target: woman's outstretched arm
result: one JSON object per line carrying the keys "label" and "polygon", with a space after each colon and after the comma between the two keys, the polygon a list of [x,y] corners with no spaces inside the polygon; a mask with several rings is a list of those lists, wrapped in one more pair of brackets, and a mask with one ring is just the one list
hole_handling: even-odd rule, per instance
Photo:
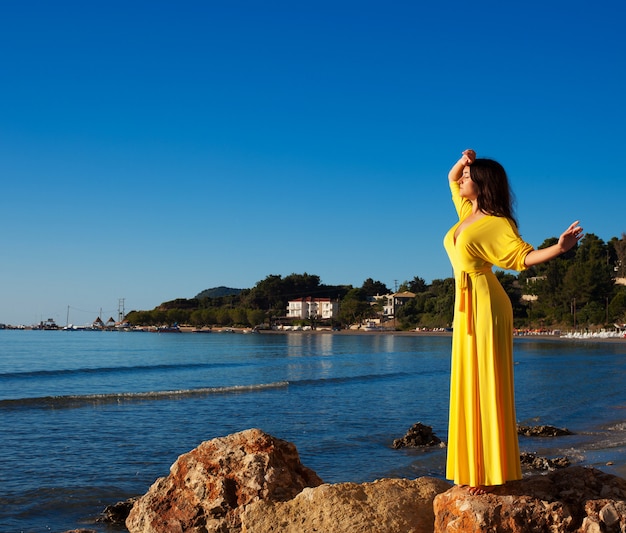
{"label": "woman's outstretched arm", "polygon": [[579,221],[574,221],[561,235],[557,243],[549,247],[531,251],[525,258],[525,266],[530,267],[548,261],[571,249],[583,236],[583,230],[579,225]]}

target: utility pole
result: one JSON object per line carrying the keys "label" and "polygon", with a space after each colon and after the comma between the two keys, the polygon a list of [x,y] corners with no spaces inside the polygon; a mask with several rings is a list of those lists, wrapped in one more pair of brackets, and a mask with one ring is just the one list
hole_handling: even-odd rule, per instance
{"label": "utility pole", "polygon": [[118,301],[118,322],[122,322],[125,316],[125,312],[124,307],[125,298],[120,298]]}

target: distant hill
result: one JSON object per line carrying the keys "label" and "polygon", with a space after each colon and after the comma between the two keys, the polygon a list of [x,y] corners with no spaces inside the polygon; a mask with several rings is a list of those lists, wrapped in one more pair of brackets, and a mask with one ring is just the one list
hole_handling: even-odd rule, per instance
{"label": "distant hill", "polygon": [[210,298],[215,298],[234,295],[239,295],[243,289],[231,288],[223,286],[215,287],[216,288],[207,289],[197,294],[195,298],[199,299]]}

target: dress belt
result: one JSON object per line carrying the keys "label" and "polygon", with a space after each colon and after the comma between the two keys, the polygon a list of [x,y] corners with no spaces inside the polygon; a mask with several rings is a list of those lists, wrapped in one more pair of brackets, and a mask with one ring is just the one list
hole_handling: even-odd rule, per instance
{"label": "dress belt", "polygon": [[460,294],[459,311],[466,314],[467,334],[469,335],[473,335],[472,327],[473,321],[472,290],[472,279],[469,273],[486,273],[491,271],[491,267],[488,268],[470,271],[461,271],[459,281]]}

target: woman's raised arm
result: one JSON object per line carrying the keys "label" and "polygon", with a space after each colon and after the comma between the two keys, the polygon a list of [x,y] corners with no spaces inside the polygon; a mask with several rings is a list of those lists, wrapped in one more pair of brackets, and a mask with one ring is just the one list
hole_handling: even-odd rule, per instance
{"label": "woman's raised arm", "polygon": [[464,167],[473,163],[476,158],[476,154],[474,150],[468,149],[463,152],[461,157],[453,166],[449,172],[448,178],[450,182],[454,182],[458,181],[461,177],[463,172]]}

